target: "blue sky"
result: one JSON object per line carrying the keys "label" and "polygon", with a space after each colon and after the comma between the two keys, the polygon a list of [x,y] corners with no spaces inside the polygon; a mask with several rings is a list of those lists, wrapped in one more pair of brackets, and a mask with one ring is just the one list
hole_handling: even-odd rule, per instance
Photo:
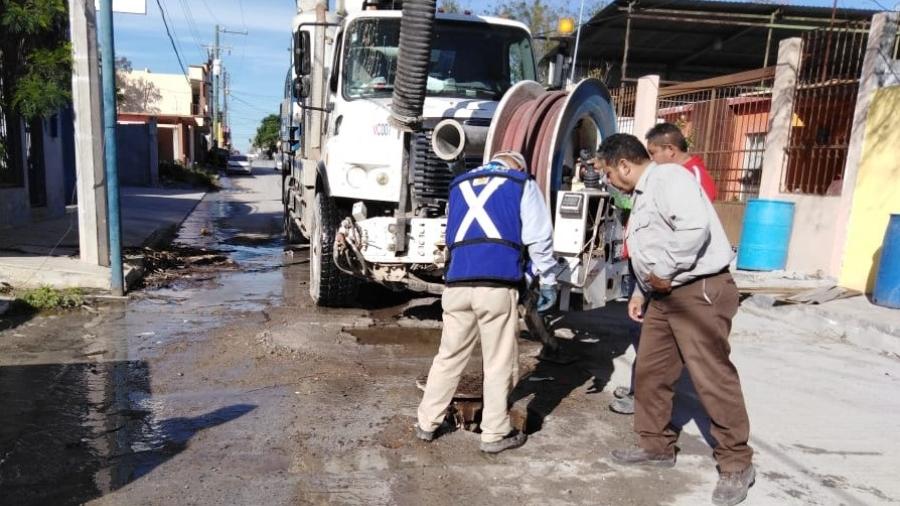
{"label": "blue sky", "polygon": [[[158,0],[164,9],[185,66],[206,62],[206,50],[202,46],[212,43],[216,23],[232,30],[248,30],[248,35],[221,34],[221,43],[232,48],[223,54],[223,62],[230,76],[232,94],[229,103],[234,145],[245,152],[260,121],[266,114],[277,113],[283,90],[284,77],[289,64],[290,26],[295,10],[295,0]],[[166,33],[156,0],[147,0],[147,15],[114,14],[116,54],[128,58],[135,69],[147,68],[156,73],[181,73],[180,68]],[[839,6],[861,8],[896,8],[897,0],[839,0]],[[474,11],[491,10],[497,2],[462,0],[461,5]],[[795,0],[782,3],[829,6],[832,0]],[[577,1],[548,0],[551,5],[577,6]]]}

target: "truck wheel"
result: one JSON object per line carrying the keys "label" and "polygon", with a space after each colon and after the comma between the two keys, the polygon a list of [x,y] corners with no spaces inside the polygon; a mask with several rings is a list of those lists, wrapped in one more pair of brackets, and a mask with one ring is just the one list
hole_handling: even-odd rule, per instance
{"label": "truck wheel", "polygon": [[322,193],[316,193],[315,198],[315,215],[311,225],[310,236],[310,279],[309,284],[311,297],[317,305],[335,307],[347,306],[356,299],[359,283],[357,279],[342,272],[335,266],[332,256],[335,234],[340,222],[338,210],[333,201]]}
{"label": "truck wheel", "polygon": [[305,241],[290,213],[290,210],[286,204],[284,205],[283,222],[283,229],[285,241],[285,246],[289,246],[295,244],[303,244]]}

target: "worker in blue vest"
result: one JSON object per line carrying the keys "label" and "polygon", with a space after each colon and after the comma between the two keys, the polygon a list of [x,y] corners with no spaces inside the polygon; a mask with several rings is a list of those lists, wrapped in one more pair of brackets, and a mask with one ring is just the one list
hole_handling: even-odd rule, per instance
{"label": "worker in blue vest", "polygon": [[440,347],[431,367],[418,413],[416,437],[428,442],[453,429],[444,416],[479,337],[481,342],[484,376],[480,450],[486,453],[496,453],[521,446],[526,440],[526,435],[514,429],[509,418],[508,398],[518,378],[518,290],[524,285],[527,270],[540,278],[539,311],[547,311],[556,301],[555,261],[552,255],[552,224],[549,210],[535,182],[529,175],[524,157],[516,152],[507,151],[496,154],[489,163],[459,176],[451,183],[446,234],[449,259],[446,271],[446,288],[442,295],[443,329]]}

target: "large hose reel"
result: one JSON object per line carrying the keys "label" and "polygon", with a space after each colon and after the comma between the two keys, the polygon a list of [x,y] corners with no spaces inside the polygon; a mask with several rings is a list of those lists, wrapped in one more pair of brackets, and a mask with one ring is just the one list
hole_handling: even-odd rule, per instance
{"label": "large hose reel", "polygon": [[577,177],[577,173],[568,173],[574,170],[576,158],[583,149],[594,152],[600,140],[616,133],[615,113],[609,92],[598,79],[584,79],[571,91],[547,91],[538,82],[526,81],[518,83],[507,92],[499,104],[487,135],[484,152],[484,161],[488,162],[494,154],[501,151],[512,150],[522,153],[548,204],[552,204],[556,192],[566,188],[565,176]]}

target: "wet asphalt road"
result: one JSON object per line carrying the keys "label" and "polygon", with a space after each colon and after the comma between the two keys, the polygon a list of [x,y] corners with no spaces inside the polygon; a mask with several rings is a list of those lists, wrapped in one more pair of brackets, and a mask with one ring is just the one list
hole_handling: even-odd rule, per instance
{"label": "wet asphalt road", "polygon": [[[672,423],[686,428],[679,440],[678,466],[669,470],[624,468],[610,463],[609,450],[632,442],[631,419],[609,412],[612,387],[627,380],[627,361],[621,358],[631,340],[622,305],[567,316],[560,325],[573,338],[563,344],[579,361],[565,366],[535,361],[536,344],[520,339],[520,380],[512,396],[514,418],[530,435],[525,447],[493,457],[478,452],[478,434],[460,429],[428,445],[414,439],[412,428],[420,393],[414,384],[426,371],[439,343],[440,307],[436,298],[391,293],[373,286],[363,289],[356,308],[318,310],[308,296],[307,249],[284,250],[281,234],[280,179],[270,166],[257,168],[252,177],[224,178],[224,190],[207,195],[179,230],[176,247],[213,249],[234,262],[178,271],[173,284],[134,291],[126,303],[103,303],[81,311],[41,315],[0,323],[0,473],[0,505],[264,505],[325,504],[370,505],[686,505],[707,504],[716,476],[708,440],[709,423],[687,381],[678,386]],[[759,475],[746,505],[897,504],[895,442],[882,436],[896,426],[897,402],[884,392],[895,392],[900,371],[897,359],[847,345],[844,339],[801,328],[795,318],[773,319],[772,313],[741,309],[730,340],[748,400]],[[480,359],[476,354],[469,367],[469,383],[477,384]]]}
{"label": "wet asphalt road", "polygon": [[[201,269],[180,269],[175,281],[164,287],[133,291],[127,303],[103,303],[82,311],[39,315],[0,332],[0,504],[181,505],[278,505],[311,504],[456,506],[460,504],[583,505],[706,504],[716,477],[709,444],[703,437],[710,425],[691,390],[679,387],[672,424],[700,427],[681,434],[677,467],[667,470],[636,470],[613,465],[608,450],[632,442],[631,419],[608,411],[612,387],[627,378],[627,366],[612,364],[629,347],[630,332],[621,303],[587,313],[571,313],[561,325],[573,339],[563,344],[579,361],[563,366],[534,360],[538,346],[520,339],[520,380],[512,396],[514,419],[530,434],[526,446],[494,457],[479,453],[477,433],[459,430],[428,445],[414,439],[412,428],[420,393],[414,384],[426,371],[439,343],[440,307],[436,297],[396,294],[373,286],[363,289],[356,308],[316,309],[308,295],[307,248],[285,250],[281,236],[280,178],[268,164],[249,177],[224,178],[222,191],[208,194],[179,230],[175,246],[212,249],[234,261]],[[771,347],[790,332],[798,354],[814,347],[846,367],[848,355],[860,364],[856,375],[896,368],[889,360],[777,326],[770,320],[747,313],[738,316],[732,340],[750,396],[760,476],[747,504],[871,504],[892,502],[888,478],[875,487],[836,460],[831,468],[819,467],[845,444],[844,437],[798,436],[803,424],[782,426],[784,406],[765,413],[774,396],[785,395],[777,371],[794,370],[800,361],[785,362]],[[878,372],[878,383],[841,383],[858,399],[899,374]],[[819,454],[797,456],[783,441],[798,442]],[[477,385],[480,359],[477,354],[468,366],[468,381]],[[811,385],[829,381],[822,368],[810,366]],[[864,447],[855,460],[882,458]]]}

